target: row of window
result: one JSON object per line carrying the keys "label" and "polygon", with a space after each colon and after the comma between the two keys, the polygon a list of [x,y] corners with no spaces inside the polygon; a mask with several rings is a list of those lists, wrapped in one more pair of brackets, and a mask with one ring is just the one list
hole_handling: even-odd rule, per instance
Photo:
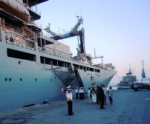
{"label": "row of window", "polygon": [[[12,80],[12,78],[5,78],[5,82],[11,82]],[[23,81],[22,77],[21,79],[20,77],[20,82]],[[35,82],[37,81],[36,77],[35,80],[34,78]],[[52,81],[52,79],[49,80]],[[56,80],[56,77],[55,78]]]}
{"label": "row of window", "polygon": [[95,69],[90,67],[83,66],[75,64],[72,64],[79,69],[86,71],[99,72],[101,71],[99,69]]}
{"label": "row of window", "polygon": [[[7,49],[7,53],[8,57],[11,57],[21,59],[32,61],[36,61],[36,56],[33,54],[23,52],[15,50],[9,49]],[[41,63],[44,64],[52,65],[56,66],[67,67],[71,67],[71,63],[66,62],[62,61],[49,58],[41,56],[40,59]],[[96,72],[100,73],[100,70],[98,69],[93,68],[80,65],[74,64],[72,65],[76,67],[79,69],[86,71]]]}

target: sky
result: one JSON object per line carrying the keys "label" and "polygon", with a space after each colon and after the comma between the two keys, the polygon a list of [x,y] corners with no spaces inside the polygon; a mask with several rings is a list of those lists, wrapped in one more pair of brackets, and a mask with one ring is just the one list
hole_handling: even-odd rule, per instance
{"label": "sky", "polygon": [[[122,78],[128,71],[131,66],[132,73],[137,76],[137,80],[141,80],[142,64],[142,59],[144,62],[144,67],[147,77],[150,77],[150,0],[50,0],[47,2],[45,2],[37,6],[37,10],[41,13],[41,19],[35,22],[44,29],[50,22],[51,30],[59,34],[65,33],[71,29],[77,22],[77,15],[82,16],[84,20],[82,26],[85,30],[85,41],[86,53],[90,54],[94,57],[94,48],[97,56],[104,56],[103,60],[104,64],[111,63],[115,66],[117,73],[114,77],[111,82],[114,83],[118,83]],[[70,38],[60,41],[70,46],[71,52],[75,55],[77,51],[76,50],[78,42],[76,37]],[[101,59],[93,60],[93,63],[101,63]]]}

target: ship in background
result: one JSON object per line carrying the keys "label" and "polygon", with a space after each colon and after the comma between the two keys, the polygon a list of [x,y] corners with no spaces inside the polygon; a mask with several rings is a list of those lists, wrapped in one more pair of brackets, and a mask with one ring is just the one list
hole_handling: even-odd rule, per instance
{"label": "ship in background", "polygon": [[[79,17],[77,23],[74,27],[69,33],[62,35],[58,35],[53,32],[51,32],[49,27],[46,28],[47,32],[53,33],[53,37],[48,37],[42,34],[42,29],[35,24],[34,21],[41,19],[41,15],[35,11],[31,8],[49,0],[0,0],[0,65],[0,100],[1,98],[0,107],[0,111],[4,111],[42,103],[46,100],[49,102],[66,98],[63,93],[61,93],[60,89],[69,85],[73,88],[79,87],[84,87],[85,91],[94,83],[94,85],[104,84],[107,85],[116,73],[114,66],[111,64],[93,65],[91,56],[85,52],[84,29],[78,30],[79,25],[82,23],[83,19]],[[77,36],[80,40],[79,48],[77,50],[77,55],[73,57],[70,54],[70,47],[58,41],[73,36]]]}
{"label": "ship in background", "polygon": [[133,82],[137,81],[137,80],[136,76],[132,74],[131,68],[130,66],[129,71],[130,72],[126,73],[126,75],[122,77],[122,79],[118,85],[118,89],[129,89]]}

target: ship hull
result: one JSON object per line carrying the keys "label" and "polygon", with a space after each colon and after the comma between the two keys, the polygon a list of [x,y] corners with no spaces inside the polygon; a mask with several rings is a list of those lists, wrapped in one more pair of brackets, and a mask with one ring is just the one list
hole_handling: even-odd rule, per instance
{"label": "ship hull", "polygon": [[[38,62],[40,60],[35,61],[31,61],[14,58],[8,57],[7,53],[7,49],[13,49],[25,51],[29,51],[27,48],[23,48],[19,46],[10,44],[3,41],[0,41],[0,51],[1,49],[0,56],[0,77],[1,75],[0,82],[0,92],[1,90],[0,97],[1,101],[0,106],[0,111],[12,110],[13,109],[20,108],[28,105],[37,104],[41,104],[46,100],[48,100],[48,102],[65,99],[65,94],[61,92],[61,87],[66,87],[66,85],[62,81],[54,72],[55,67],[63,76],[63,72],[67,72],[67,68],[63,67],[58,68],[57,66],[53,66],[49,65],[41,64]],[[94,78],[95,85],[103,84],[107,85],[116,72],[117,71],[111,70],[107,70],[101,69],[101,71],[98,75],[96,72],[92,72],[81,70],[79,70],[79,73],[84,85],[85,93],[87,92],[88,87],[92,86],[91,85],[91,78],[89,77],[93,76]],[[43,53],[40,53],[33,50],[30,50],[30,53],[34,53],[38,56],[43,55]],[[73,66],[74,62],[72,61],[67,60],[67,62],[70,62]]]}

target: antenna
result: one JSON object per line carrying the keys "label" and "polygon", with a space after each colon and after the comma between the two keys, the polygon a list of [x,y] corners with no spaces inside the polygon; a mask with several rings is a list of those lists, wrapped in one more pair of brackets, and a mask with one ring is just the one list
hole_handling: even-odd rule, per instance
{"label": "antenna", "polygon": [[96,53],[95,48],[94,51],[94,56],[96,57],[91,58],[92,59],[96,59],[101,58],[101,61],[103,67],[103,60],[104,56],[96,56]]}
{"label": "antenna", "polygon": [[129,74],[132,74],[131,67],[130,63],[129,66]]}
{"label": "antenna", "polygon": [[94,47],[94,53],[96,59],[96,54],[95,49]]}
{"label": "antenna", "polygon": [[80,5],[79,4],[79,9],[81,17],[83,17],[82,14]]}

